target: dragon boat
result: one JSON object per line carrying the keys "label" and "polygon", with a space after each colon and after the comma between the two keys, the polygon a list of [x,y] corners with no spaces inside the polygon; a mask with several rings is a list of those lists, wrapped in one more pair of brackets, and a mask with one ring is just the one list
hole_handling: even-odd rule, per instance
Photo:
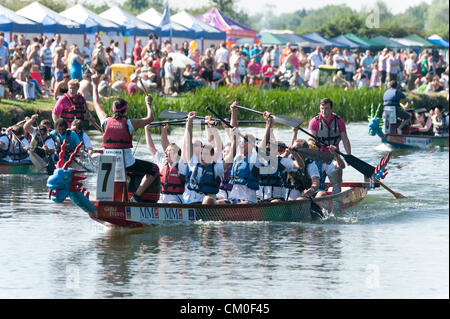
{"label": "dragon boat", "polygon": [[61,154],[54,174],[48,178],[49,198],[57,203],[64,203],[68,197],[94,220],[111,227],[123,227],[130,228],[166,224],[193,223],[199,221],[260,221],[293,222],[306,221],[329,214],[334,214],[354,206],[363,200],[371,189],[379,187],[381,183],[376,178],[384,178],[387,172],[386,167],[388,159],[383,157],[377,168],[377,174],[371,179],[366,178],[364,182],[352,182],[342,183],[342,192],[335,194],[329,193],[325,196],[313,199],[276,202],[264,202],[253,204],[218,204],[212,205],[188,204],[137,203],[127,201],[132,194],[127,191],[127,183],[123,161],[123,155],[122,150],[105,150],[104,154],[99,156],[99,170],[97,176],[97,199],[92,201],[82,183],[86,176],[79,176],[87,170],[77,170],[70,167],[72,161],[81,144],[80,144],[65,164]]}
{"label": "dragon boat", "polygon": [[46,174],[46,171],[39,171],[36,167],[32,162],[0,162],[0,173],[1,175],[12,174],[16,175],[17,174],[31,175],[38,174]]}
{"label": "dragon boat", "polygon": [[371,114],[369,118],[369,134],[372,136],[376,136],[380,137],[382,143],[386,143],[396,148],[412,148],[429,149],[437,147],[449,147],[449,137],[447,136],[412,135],[408,134],[394,134],[391,132],[396,132],[396,124],[395,108],[385,107],[383,118],[377,117],[378,111],[373,112],[373,108],[372,106]]}

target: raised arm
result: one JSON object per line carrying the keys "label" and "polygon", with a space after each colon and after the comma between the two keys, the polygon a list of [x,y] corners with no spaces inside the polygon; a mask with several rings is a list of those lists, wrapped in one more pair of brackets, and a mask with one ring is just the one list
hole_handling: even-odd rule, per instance
{"label": "raised arm", "polygon": [[100,78],[97,74],[93,74],[91,78],[92,79],[93,87],[93,103],[95,111],[99,120],[102,121],[103,118],[107,115],[101,105],[99,96],[98,91],[98,86],[100,82]]}
{"label": "raised arm", "polygon": [[161,143],[163,150],[164,151],[165,151],[167,147],[168,147],[170,143],[169,141],[167,132],[168,128],[168,124],[165,124],[161,126]]}
{"label": "raised arm", "polygon": [[155,158],[157,151],[157,150],[154,144],[151,134],[151,127],[150,125],[146,125],[145,127],[145,131],[146,141],[147,147],[151,155]]}
{"label": "raised arm", "polygon": [[337,164],[337,168],[344,169],[346,166],[345,162],[342,159],[340,155],[336,153],[336,147],[333,145],[332,144],[329,148],[330,152],[334,155],[334,158]]}
{"label": "raised arm", "polygon": [[189,163],[190,160],[193,154],[192,133],[193,120],[196,116],[196,112],[189,112],[188,117],[186,123],[186,127],[184,136],[184,140],[182,150],[182,158],[184,162],[185,163]]}
{"label": "raised arm", "polygon": [[151,95],[147,94],[145,98],[147,109],[147,116],[143,118],[139,119],[130,119],[131,122],[134,128],[143,128],[147,125],[152,123],[150,122],[153,122],[154,118],[154,114],[152,106],[152,101],[153,99]]}
{"label": "raised arm", "polygon": [[38,118],[38,114],[33,114],[30,119],[25,122],[24,127],[24,131],[30,133],[28,134],[32,134],[34,130],[33,125],[32,125],[37,118]]}

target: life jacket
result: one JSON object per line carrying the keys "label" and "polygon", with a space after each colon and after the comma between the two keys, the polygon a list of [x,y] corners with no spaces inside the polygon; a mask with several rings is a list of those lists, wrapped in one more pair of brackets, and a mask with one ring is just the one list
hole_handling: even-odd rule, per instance
{"label": "life jacket", "polygon": [[259,181],[257,175],[259,176],[259,168],[254,167],[253,173],[250,168],[250,164],[248,163],[249,157],[245,157],[245,158],[235,161],[232,167],[231,176],[231,184],[237,184],[244,185],[251,189],[255,190],[259,190]]}
{"label": "life jacket", "polygon": [[64,141],[64,140],[68,139],[67,140],[65,148],[64,161],[67,161],[72,153],[73,153],[77,145],[72,145],[70,142],[70,138],[69,138],[72,131],[69,129],[66,130],[65,138],[63,140],[61,136],[57,131],[54,135],[50,133],[51,139],[52,137],[55,143],[56,149],[58,155],[61,151],[61,147]]}
{"label": "life jacket", "polygon": [[4,158],[8,156],[8,152],[10,141],[10,140],[9,136],[3,133],[0,133],[0,137],[6,136],[8,139],[8,148],[6,149],[0,149],[0,159]]}
{"label": "life jacket", "polygon": [[102,147],[109,149],[119,149],[132,148],[132,134],[129,133],[127,125],[127,118],[123,117],[119,119],[115,119],[114,117],[109,117],[103,130],[104,132],[102,139],[103,140]]}
{"label": "life jacket", "polygon": [[183,194],[185,189],[185,176],[179,174],[178,167],[178,163],[170,168],[168,162],[161,171],[161,192],[164,194]]}
{"label": "life jacket", "polygon": [[441,126],[436,126],[434,130],[435,134],[439,134],[449,133],[449,128],[447,124],[446,126],[446,116],[443,116],[440,122],[444,124]]}
{"label": "life jacket", "polygon": [[287,175],[287,187],[291,189],[296,189],[302,192],[305,190],[310,188],[312,184],[312,181],[307,171],[307,166],[313,162],[307,158],[305,161],[305,167],[302,169],[295,170],[294,172],[289,172]]}
{"label": "life jacket", "polygon": [[328,126],[322,118],[321,120],[320,114],[315,117],[319,123],[319,129],[317,133],[317,137],[321,138],[323,142],[328,145],[338,145],[341,140],[341,136],[338,125],[338,120],[341,118],[333,112],[334,118],[329,128]]}
{"label": "life jacket", "polygon": [[65,98],[70,102],[71,106],[68,108],[64,108],[61,114],[61,117],[67,121],[68,123],[72,123],[74,119],[77,119],[84,120],[86,111],[86,101],[84,97],[80,94],[78,92],[77,95],[73,98],[68,95],[69,94],[65,94],[60,98]]}
{"label": "life jacket", "polygon": [[230,165],[221,177],[221,182],[219,188],[226,191],[231,191],[232,189],[231,179],[232,165]]}
{"label": "life jacket", "polygon": [[279,155],[277,159],[278,161],[277,169],[274,173],[270,174],[260,174],[260,186],[271,186],[280,187],[284,186],[283,177],[283,173],[285,169],[285,168],[281,163],[281,159],[282,159]]}
{"label": "life jacket", "polygon": [[[28,157],[29,156],[27,151],[25,150],[24,150],[22,142],[17,139],[18,138],[10,138],[9,141],[8,155],[12,161],[19,161],[24,159]],[[23,137],[22,140],[24,139]]]}
{"label": "life jacket", "polygon": [[[210,164],[205,168],[201,163],[197,163],[197,164],[192,173],[189,181],[188,188],[199,193],[208,194],[217,194],[219,191],[220,180],[220,176],[216,176],[214,170],[215,163]],[[203,170],[203,172],[200,176],[199,171],[200,166]]]}
{"label": "life jacket", "polygon": [[31,145],[35,144],[35,146],[31,148],[42,158],[46,157],[46,153],[42,146],[44,146],[46,141],[50,139],[54,139],[49,135],[44,139],[41,138],[36,135],[32,140],[31,143]]}

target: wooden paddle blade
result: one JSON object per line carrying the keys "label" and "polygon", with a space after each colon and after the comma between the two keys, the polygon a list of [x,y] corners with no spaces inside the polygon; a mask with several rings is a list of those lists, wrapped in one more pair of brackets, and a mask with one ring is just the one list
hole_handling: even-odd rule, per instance
{"label": "wooden paddle blade", "polygon": [[29,150],[31,151],[28,151],[29,157],[31,161],[39,172],[43,171],[47,166],[47,164],[44,159],[41,158],[38,154],[33,151]]}
{"label": "wooden paddle blade", "polygon": [[159,118],[162,119],[182,119],[187,117],[188,115],[188,113],[186,112],[170,110],[164,110],[160,113]]}
{"label": "wooden paddle blade", "polygon": [[334,157],[333,154],[312,149],[304,148],[299,148],[295,149],[296,152],[313,161],[316,161],[324,163],[329,164],[331,163]]}
{"label": "wooden paddle blade", "polygon": [[291,127],[295,128],[300,126],[304,121],[303,119],[296,118],[283,115],[272,115],[274,119],[275,122],[281,124]]}
{"label": "wooden paddle blade", "polygon": [[375,171],[375,167],[367,163],[352,155],[340,153],[344,158],[349,165],[353,167],[358,171],[368,178],[371,178]]}

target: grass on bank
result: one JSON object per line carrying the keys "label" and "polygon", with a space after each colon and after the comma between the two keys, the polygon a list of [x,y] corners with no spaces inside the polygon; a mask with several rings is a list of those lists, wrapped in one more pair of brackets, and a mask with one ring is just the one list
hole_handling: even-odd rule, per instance
{"label": "grass on bank", "polygon": [[[286,115],[305,119],[304,125],[308,124],[309,120],[319,112],[319,101],[328,96],[334,103],[334,111],[338,114],[347,122],[366,121],[371,111],[372,103],[375,107],[382,102],[384,91],[380,89],[374,90],[356,89],[347,91],[342,88],[322,87],[315,89],[297,89],[291,90],[273,89],[267,90],[257,87],[241,86],[239,87],[221,87],[215,88],[207,87],[176,97],[163,97],[153,94],[153,106],[155,113],[155,119],[159,121],[159,115],[163,109],[177,110],[186,112],[195,110],[200,116],[211,115],[206,109],[208,105],[223,117],[229,117],[230,113],[229,106],[233,101],[237,100],[239,104],[260,111],[267,110],[277,115]],[[0,103],[0,123],[4,128],[24,119],[24,117],[37,113],[40,120],[46,118],[51,119],[51,112],[56,102],[53,98],[43,98],[30,102],[17,100],[13,101],[2,99]],[[424,107],[428,109],[439,104],[449,107],[445,94],[432,93],[434,94],[407,94],[414,102],[413,107],[418,108]],[[140,118],[146,115],[145,96],[141,94],[130,96],[124,93],[117,95],[127,100],[130,106],[128,113],[129,118]],[[254,120],[261,120],[261,116],[250,112],[239,110],[239,119]],[[108,114],[112,113],[112,98],[102,100],[102,105]],[[93,110],[92,103],[88,106]]]}

